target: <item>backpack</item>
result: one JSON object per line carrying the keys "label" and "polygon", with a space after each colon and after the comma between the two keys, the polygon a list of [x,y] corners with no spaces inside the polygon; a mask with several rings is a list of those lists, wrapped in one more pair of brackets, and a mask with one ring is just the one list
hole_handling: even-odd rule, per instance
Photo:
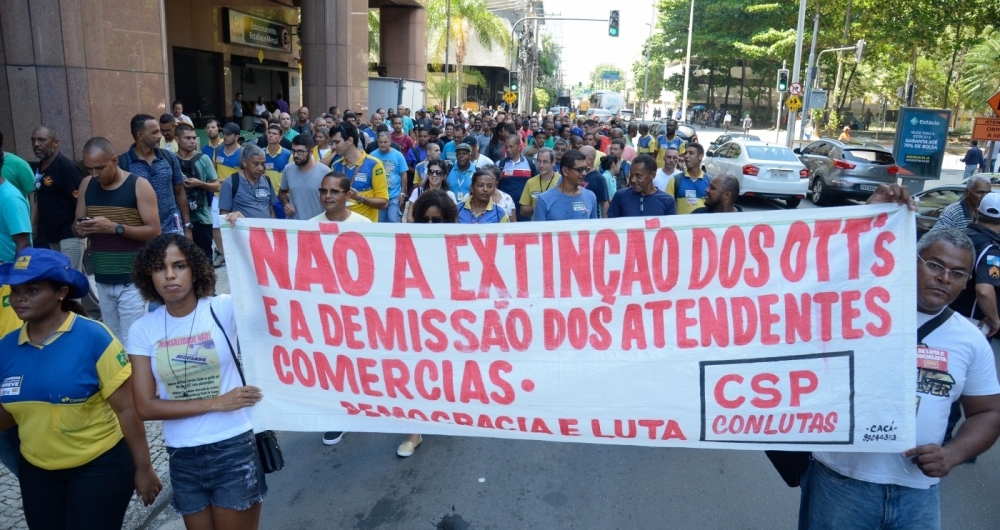
{"label": "backpack", "polygon": [[[241,174],[238,172],[233,174],[234,179],[232,186],[232,190],[231,199],[235,200],[236,195],[239,188],[241,179],[240,176]],[[266,175],[262,175],[260,178],[266,181],[268,189],[273,193],[273,186],[270,180]]]}
{"label": "backpack", "polygon": [[[199,188],[195,188],[191,189],[185,188],[185,192],[189,203],[189,210],[192,212],[206,205],[211,206],[212,195],[204,190]],[[182,174],[187,178],[193,178],[199,180],[203,180],[202,176],[196,164],[204,154],[198,151],[190,160],[185,160],[178,158],[180,165]]]}

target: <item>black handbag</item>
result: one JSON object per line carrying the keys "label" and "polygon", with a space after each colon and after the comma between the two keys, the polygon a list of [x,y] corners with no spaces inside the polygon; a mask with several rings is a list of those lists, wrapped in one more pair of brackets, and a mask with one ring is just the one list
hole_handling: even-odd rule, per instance
{"label": "black handbag", "polygon": [[[266,474],[281,470],[284,466],[284,458],[278,441],[277,432],[269,430],[255,433],[255,442],[262,470]],[[237,350],[233,348],[227,333],[210,305],[210,311],[217,326],[222,332],[228,344],[239,374],[243,386],[246,386],[246,382],[241,365],[240,360],[237,356]],[[237,348],[239,348],[239,344],[237,340]]]}
{"label": "black handbag", "polygon": [[[765,451],[766,455],[787,485],[791,487],[800,487],[801,477],[808,467],[811,456],[811,452],[781,451]],[[931,333],[951,317],[954,311],[947,307],[939,315],[925,323],[917,331],[917,342],[918,346]]]}

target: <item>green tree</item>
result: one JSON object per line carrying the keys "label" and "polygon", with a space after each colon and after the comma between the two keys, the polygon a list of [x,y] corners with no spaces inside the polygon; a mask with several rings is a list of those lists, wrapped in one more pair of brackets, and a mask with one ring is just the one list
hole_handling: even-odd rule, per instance
{"label": "green tree", "polygon": [[532,111],[536,112],[542,109],[548,108],[552,100],[549,92],[544,88],[540,87],[536,87],[533,94]]}
{"label": "green tree", "polygon": [[[433,60],[439,64],[443,64],[446,41],[453,55],[456,66],[455,72],[463,72],[469,44],[474,39],[487,50],[491,50],[495,44],[505,48],[509,45],[510,39],[507,30],[498,16],[487,9],[486,0],[427,0],[427,18],[433,41]],[[455,101],[459,100],[458,93],[462,83],[454,86]],[[450,1],[450,25],[446,16],[446,10]]]}
{"label": "green tree", "polygon": [[981,43],[971,48],[964,58],[964,67],[959,87],[971,107],[978,111],[986,111],[986,100],[1000,89],[1000,78],[998,74],[1000,70],[1000,33],[994,33]]}
{"label": "green tree", "polygon": [[380,57],[380,9],[368,10],[367,22],[368,27],[369,62],[379,63]]}

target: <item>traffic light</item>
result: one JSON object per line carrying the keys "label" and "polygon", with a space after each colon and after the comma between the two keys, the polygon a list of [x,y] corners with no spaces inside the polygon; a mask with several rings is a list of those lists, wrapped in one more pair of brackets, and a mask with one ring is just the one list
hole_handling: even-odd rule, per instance
{"label": "traffic light", "polygon": [[519,91],[518,90],[519,85],[518,80],[518,72],[512,71],[509,75],[509,90],[513,92]]}
{"label": "traffic light", "polygon": [[789,69],[779,69],[777,79],[777,90],[782,93],[787,92],[788,88],[789,80]]}
{"label": "traffic light", "polygon": [[619,36],[619,10],[613,10],[610,12],[609,25],[608,32],[609,36],[615,37]]}

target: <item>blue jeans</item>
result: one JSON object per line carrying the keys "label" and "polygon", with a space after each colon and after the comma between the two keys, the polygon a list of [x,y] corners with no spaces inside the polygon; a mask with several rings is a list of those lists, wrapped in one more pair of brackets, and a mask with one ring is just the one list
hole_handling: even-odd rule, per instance
{"label": "blue jeans", "polygon": [[175,510],[182,515],[191,515],[212,506],[240,511],[246,510],[263,499],[267,492],[265,477],[259,461],[253,431],[248,432],[218,442],[191,447],[176,448],[166,447],[169,458],[170,479],[174,492],[172,503]]}
{"label": "blue jeans", "polygon": [[938,486],[934,485],[928,489],[918,489],[894,485],[871,483],[843,476],[813,459],[802,478],[799,520],[799,530],[837,530],[841,529],[874,530],[940,530],[940,508]]}
{"label": "blue jeans", "polygon": [[384,210],[380,210],[379,213],[378,222],[383,223],[389,222],[396,223],[401,222],[401,216],[399,208],[400,196],[388,199],[388,207]]}
{"label": "blue jeans", "polygon": [[980,166],[977,164],[966,164],[966,166],[963,175],[963,179],[967,179],[973,175]]}

